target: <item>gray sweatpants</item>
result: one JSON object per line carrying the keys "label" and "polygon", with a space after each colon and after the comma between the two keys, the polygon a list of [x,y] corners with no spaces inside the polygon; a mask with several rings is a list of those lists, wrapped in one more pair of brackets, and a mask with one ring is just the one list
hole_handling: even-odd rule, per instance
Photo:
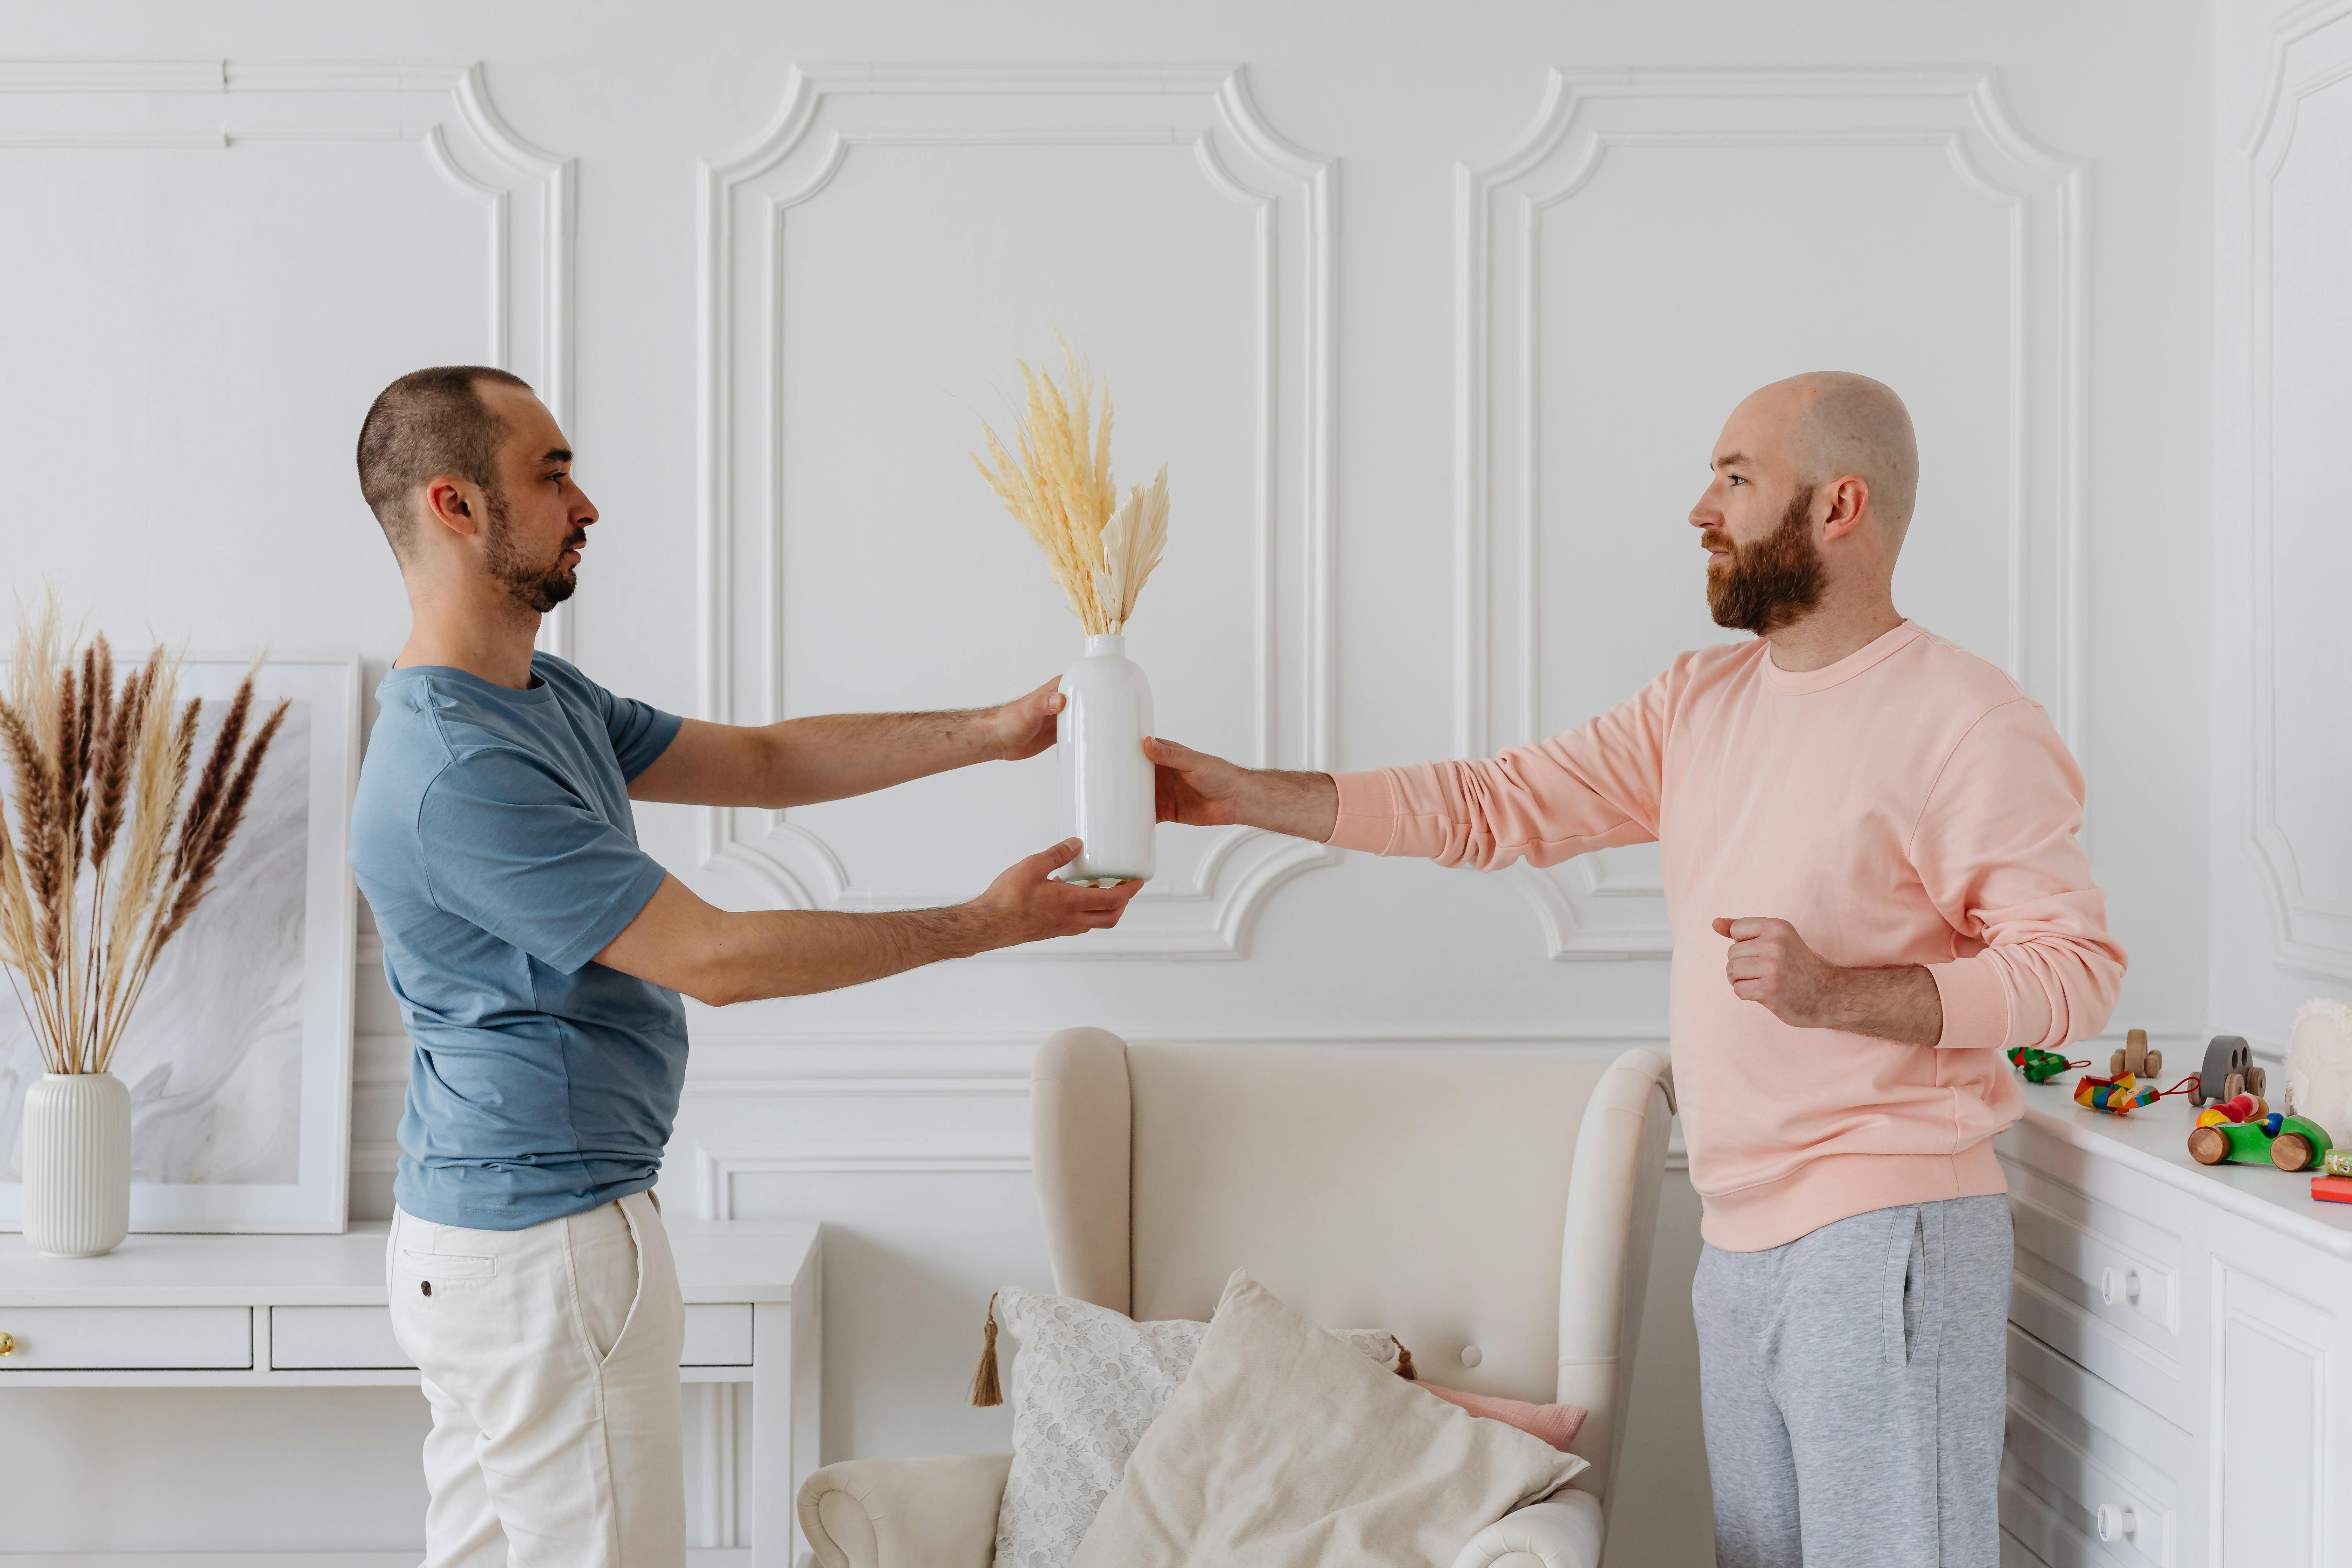
{"label": "gray sweatpants", "polygon": [[1720,1568],[1994,1568],[1998,1561],[1998,1479],[2004,1431],[2006,1321],[2012,1264],[2012,1229],[2005,1197],[1978,1196],[1866,1212],[1826,1226],[1782,1247],[1747,1254],[1705,1247],[1692,1292],[1701,1354],[1701,1393]]}

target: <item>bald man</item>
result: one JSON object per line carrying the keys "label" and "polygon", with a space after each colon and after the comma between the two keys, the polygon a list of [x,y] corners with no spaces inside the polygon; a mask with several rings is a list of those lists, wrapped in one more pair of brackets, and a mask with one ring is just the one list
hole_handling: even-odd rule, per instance
{"label": "bald man", "polygon": [[2018,1117],[2022,1097],[2003,1052],[2019,1045],[2061,1050],[2105,1026],[2125,965],[2079,841],[2083,776],[2046,716],[2001,670],[1901,616],[1890,590],[1918,482],[1912,422],[1893,391],[1864,376],[1820,372],[1763,387],[1735,409],[1712,453],[1710,482],[1688,518],[1705,552],[1713,618],[1758,638],[1685,652],[1640,694],[1580,728],[1495,758],[1339,775],[1245,770],[1165,741],[1151,741],[1163,820],[1255,826],[1353,848],[1494,870],[1522,859],[1541,867],[1608,846],[1660,842],[1674,937],[1671,1029],[1680,1106],[1706,1244],[1693,1289],[1719,1563],[1740,1568],[1995,1563],[2012,1235],[1992,1137]]}

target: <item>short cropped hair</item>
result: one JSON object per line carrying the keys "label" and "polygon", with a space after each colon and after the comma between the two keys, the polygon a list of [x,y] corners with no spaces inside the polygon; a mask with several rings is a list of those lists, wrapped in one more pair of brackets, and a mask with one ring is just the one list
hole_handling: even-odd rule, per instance
{"label": "short cropped hair", "polygon": [[363,421],[356,452],[361,489],[397,557],[407,559],[417,519],[412,500],[418,489],[437,475],[455,475],[494,493],[498,488],[496,457],[509,427],[481,399],[476,385],[484,381],[531,391],[528,383],[506,371],[488,366],[441,366],[418,370],[400,377],[377,395]]}

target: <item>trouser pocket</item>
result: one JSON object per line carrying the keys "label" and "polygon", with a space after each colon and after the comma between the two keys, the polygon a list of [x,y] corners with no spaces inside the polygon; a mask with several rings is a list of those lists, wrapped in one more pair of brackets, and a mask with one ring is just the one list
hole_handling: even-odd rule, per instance
{"label": "trouser pocket", "polygon": [[1929,1285],[1927,1216],[1923,1205],[1889,1210],[1891,1220],[1885,1258],[1882,1314],[1885,1363],[1896,1368],[1911,1365],[1922,1342],[1921,1327],[1927,1317]]}

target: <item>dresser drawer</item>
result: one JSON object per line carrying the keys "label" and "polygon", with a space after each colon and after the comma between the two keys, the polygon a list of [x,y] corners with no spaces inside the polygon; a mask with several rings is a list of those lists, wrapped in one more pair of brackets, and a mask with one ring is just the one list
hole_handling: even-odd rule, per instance
{"label": "dresser drawer", "polygon": [[280,1306],[271,1308],[270,1364],[277,1369],[406,1369],[415,1365],[400,1348],[394,1337],[388,1309],[373,1306]]}
{"label": "dresser drawer", "polygon": [[[415,1365],[396,1344],[387,1310],[378,1307],[343,1306],[284,1306],[272,1308],[271,1364],[279,1369],[329,1369],[408,1368]],[[685,1309],[683,1366],[748,1365],[751,1360],[751,1309],[749,1304],[688,1304]]]}
{"label": "dresser drawer", "polygon": [[2172,1568],[2182,1563],[2186,1496],[2180,1478],[2195,1473],[2190,1435],[2014,1327],[2010,1331],[2008,1402],[2000,1504],[2001,1526],[2037,1559],[2056,1568],[2091,1563],[2123,1568]]}
{"label": "dresser drawer", "polygon": [[688,1304],[685,1310],[685,1332],[682,1366],[749,1365],[752,1359],[752,1309],[749,1303]]}
{"label": "dresser drawer", "polygon": [[2188,1267],[2187,1217],[2169,1204],[2136,1190],[2134,1173],[2120,1189],[2104,1180],[2091,1192],[2017,1159],[2004,1156],[2017,1250],[2010,1319],[2044,1342],[2184,1427],[2194,1424],[2198,1406],[2194,1351],[2185,1325],[2202,1319],[2191,1311],[2189,1292],[2199,1286]]}
{"label": "dresser drawer", "polygon": [[0,1360],[0,1378],[14,1371],[80,1370],[205,1370],[252,1367],[252,1320],[249,1307],[138,1307],[0,1308],[0,1331],[14,1337],[15,1350]]}

